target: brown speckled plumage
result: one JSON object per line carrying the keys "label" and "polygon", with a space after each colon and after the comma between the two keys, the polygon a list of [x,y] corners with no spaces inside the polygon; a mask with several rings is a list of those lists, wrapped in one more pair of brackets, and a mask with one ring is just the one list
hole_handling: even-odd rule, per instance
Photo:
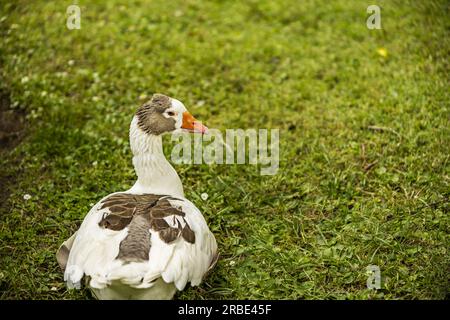
{"label": "brown speckled plumage", "polygon": [[[118,231],[128,227],[128,235],[121,243],[117,258],[128,262],[148,260],[151,245],[150,238],[150,229],[157,232],[162,240],[167,243],[171,243],[181,237],[186,241],[192,244],[195,244],[195,235],[188,224],[185,219],[185,213],[179,209],[172,206],[168,200],[175,200],[175,198],[165,196],[150,194],[137,195],[124,193],[119,193],[111,196],[102,201],[102,205],[100,209],[108,208],[110,212],[105,214],[99,223],[100,227]],[[173,223],[176,227],[170,226],[164,218],[173,216]],[[179,221],[184,221],[184,228],[182,225]]]}
{"label": "brown speckled plumage", "polygon": [[175,120],[172,118],[165,118],[162,114],[165,110],[171,107],[171,100],[168,96],[160,94],[154,94],[151,100],[145,103],[137,110],[136,115],[138,119],[138,126],[145,132],[149,134],[158,135],[167,132],[173,131],[175,128]]}

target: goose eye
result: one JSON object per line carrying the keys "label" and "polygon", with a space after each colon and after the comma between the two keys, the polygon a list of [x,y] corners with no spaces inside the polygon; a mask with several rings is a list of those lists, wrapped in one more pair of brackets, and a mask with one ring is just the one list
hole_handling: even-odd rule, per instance
{"label": "goose eye", "polygon": [[173,116],[176,114],[172,111],[168,111],[167,115],[168,114],[169,116]]}

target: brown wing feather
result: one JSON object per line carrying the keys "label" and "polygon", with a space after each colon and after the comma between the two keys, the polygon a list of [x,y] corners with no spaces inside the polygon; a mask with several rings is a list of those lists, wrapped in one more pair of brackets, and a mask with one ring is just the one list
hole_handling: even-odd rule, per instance
{"label": "brown wing feather", "polygon": [[[192,244],[195,243],[195,234],[185,220],[185,213],[178,208],[173,207],[168,200],[178,200],[180,199],[165,196],[150,194],[137,195],[124,193],[119,193],[111,196],[103,200],[100,209],[109,208],[109,213],[105,214],[99,223],[100,227],[118,231],[128,227],[129,231],[127,237],[121,242],[119,252],[117,258],[126,261],[138,261],[147,260],[151,245],[150,240],[150,229],[159,233],[159,238],[168,244],[176,240],[181,236],[184,240]],[[177,227],[170,226],[163,218],[170,216],[177,216],[182,218],[184,222],[184,228],[177,219]]]}
{"label": "brown wing feather", "polygon": [[182,230],[182,237],[188,242],[193,244],[194,242],[195,244],[195,236],[194,232],[190,229],[189,224],[188,226],[187,222]]}

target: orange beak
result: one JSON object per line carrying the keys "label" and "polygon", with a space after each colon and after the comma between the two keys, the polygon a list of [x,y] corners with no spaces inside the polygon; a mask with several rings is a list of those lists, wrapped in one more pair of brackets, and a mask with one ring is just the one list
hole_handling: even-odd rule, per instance
{"label": "orange beak", "polygon": [[181,128],[182,128],[190,132],[198,133],[202,133],[203,134],[207,132],[208,128],[202,124],[202,123],[197,120],[187,111],[183,112],[183,116]]}

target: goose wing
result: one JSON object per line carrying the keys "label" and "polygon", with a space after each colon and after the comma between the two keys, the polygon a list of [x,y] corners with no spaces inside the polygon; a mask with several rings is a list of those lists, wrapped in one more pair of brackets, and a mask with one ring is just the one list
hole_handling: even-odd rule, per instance
{"label": "goose wing", "polygon": [[60,256],[66,256],[65,278],[69,286],[78,286],[83,276],[90,276],[90,286],[101,289],[116,280],[136,288],[149,288],[159,277],[168,283],[173,283],[181,291],[189,281],[194,286],[199,284],[207,271],[217,258],[217,244],[201,213],[190,201],[163,195],[145,194],[116,193],[105,198],[92,208],[84,220],[74,239],[61,247],[64,252]]}

